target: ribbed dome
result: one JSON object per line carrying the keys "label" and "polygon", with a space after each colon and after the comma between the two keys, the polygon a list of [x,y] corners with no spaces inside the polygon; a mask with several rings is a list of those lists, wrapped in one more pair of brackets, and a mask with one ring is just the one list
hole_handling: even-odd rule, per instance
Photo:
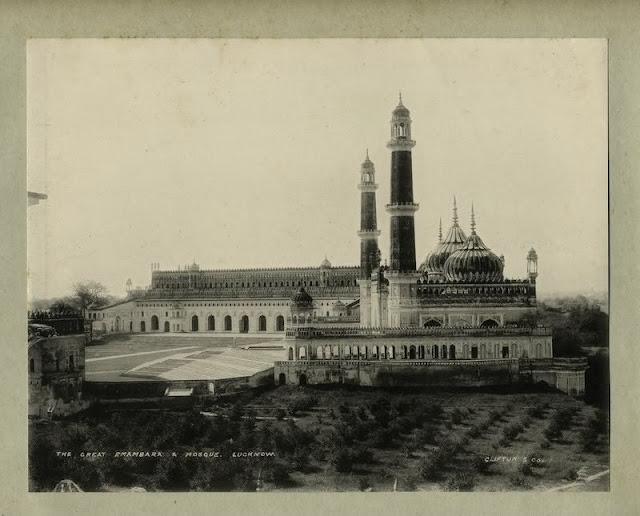
{"label": "ribbed dome", "polygon": [[472,209],[472,232],[462,247],[451,254],[447,259],[444,265],[444,273],[447,281],[470,282],[498,282],[503,280],[503,262],[484,243],[480,237],[476,234],[474,214]]}
{"label": "ribbed dome", "polygon": [[375,169],[374,163],[370,160],[368,153],[368,149],[367,151],[366,158],[362,164],[361,166],[361,170],[364,171],[374,171]]}
{"label": "ribbed dome", "polygon": [[451,254],[463,247],[467,239],[465,234],[458,224],[457,204],[454,197],[453,212],[453,223],[444,240],[442,240],[441,231],[440,227],[439,242],[435,249],[428,253],[425,260],[419,268],[419,271],[428,274],[443,273],[445,263]]}
{"label": "ribbed dome", "polygon": [[300,287],[298,291],[294,294],[291,300],[293,304],[297,307],[312,307],[313,303],[313,299],[306,291],[303,287]]}

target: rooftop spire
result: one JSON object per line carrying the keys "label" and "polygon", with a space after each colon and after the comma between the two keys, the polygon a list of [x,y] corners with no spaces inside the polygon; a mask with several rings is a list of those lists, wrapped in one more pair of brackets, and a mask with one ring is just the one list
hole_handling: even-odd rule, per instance
{"label": "rooftop spire", "polygon": [[438,243],[442,243],[442,220],[440,217],[439,226],[438,239]]}
{"label": "rooftop spire", "polygon": [[402,95],[400,90],[399,93],[399,105],[402,105]]}
{"label": "rooftop spire", "polygon": [[456,225],[458,224],[458,216],[456,198],[454,194],[453,201],[453,224]]}
{"label": "rooftop spire", "polygon": [[471,213],[471,233],[474,234],[475,234],[476,223],[475,221],[474,206],[472,202]]}
{"label": "rooftop spire", "polygon": [[369,160],[368,147],[366,150],[366,160]]}

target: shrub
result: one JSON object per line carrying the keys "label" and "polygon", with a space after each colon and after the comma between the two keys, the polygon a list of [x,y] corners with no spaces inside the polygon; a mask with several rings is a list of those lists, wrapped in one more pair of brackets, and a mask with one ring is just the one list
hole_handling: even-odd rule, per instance
{"label": "shrub", "polygon": [[531,488],[528,479],[521,473],[519,472],[514,474],[509,477],[510,484],[514,487],[521,490],[526,490]]}
{"label": "shrub", "polygon": [[467,472],[457,472],[446,479],[446,489],[450,491],[472,491],[474,487],[476,482],[475,477],[471,474]]}
{"label": "shrub", "polygon": [[555,420],[556,419],[552,420],[544,431],[544,436],[549,440],[560,439],[562,436],[562,429],[559,423]]}
{"label": "shrub", "polygon": [[531,465],[528,461],[523,461],[518,467],[518,472],[523,475],[528,476],[532,475],[533,473]]}
{"label": "shrub", "polygon": [[361,477],[358,482],[359,488],[360,491],[364,491],[368,490],[371,486],[370,482],[368,478],[369,477]]}
{"label": "shrub", "polygon": [[478,425],[474,425],[467,431],[467,435],[471,438],[476,438],[480,436],[481,432],[480,428]]}
{"label": "shrub", "polygon": [[526,412],[527,416],[536,418],[541,419],[543,418],[545,414],[545,410],[541,404],[539,404],[532,407],[529,407]]}
{"label": "shrub", "polygon": [[551,446],[551,444],[549,440],[547,439],[545,439],[541,442],[540,447],[543,449],[549,449]]}
{"label": "shrub", "polygon": [[574,468],[568,468],[565,472],[563,476],[563,478],[567,480],[572,481],[576,480],[578,478],[578,474],[576,469]]}
{"label": "shrub", "polygon": [[352,461],[358,463],[362,463],[369,464],[374,462],[374,456],[371,450],[364,446],[360,446],[351,452]]}
{"label": "shrub", "polygon": [[346,449],[342,448],[337,450],[332,460],[332,464],[334,465],[336,471],[342,473],[351,471],[353,466],[353,459],[351,453]]}
{"label": "shrub", "polygon": [[588,426],[582,430],[579,434],[579,441],[582,451],[587,452],[592,452],[597,448],[599,435],[596,429],[591,426]]}
{"label": "shrub", "polygon": [[452,423],[457,425],[462,423],[463,419],[463,413],[459,408],[455,408],[451,414],[451,421]]}
{"label": "shrub", "polygon": [[419,482],[419,478],[415,475],[410,475],[405,478],[403,483],[402,484],[402,485],[406,491],[416,491]]}
{"label": "shrub", "polygon": [[277,408],[276,411],[275,415],[278,420],[283,420],[286,415],[286,411],[282,408]]}
{"label": "shrub", "polygon": [[420,475],[426,480],[435,480],[439,477],[441,469],[441,465],[437,457],[429,456],[422,459],[419,467]]}
{"label": "shrub", "polygon": [[520,421],[520,423],[524,429],[529,428],[532,422],[531,417],[527,416],[523,416]]}
{"label": "shrub", "polygon": [[475,455],[472,460],[472,465],[474,470],[478,473],[484,474],[487,473],[492,463],[488,461],[486,456],[481,455]]}
{"label": "shrub", "polygon": [[523,426],[517,423],[516,423],[505,426],[503,429],[503,433],[504,439],[510,441],[516,438],[523,430]]}

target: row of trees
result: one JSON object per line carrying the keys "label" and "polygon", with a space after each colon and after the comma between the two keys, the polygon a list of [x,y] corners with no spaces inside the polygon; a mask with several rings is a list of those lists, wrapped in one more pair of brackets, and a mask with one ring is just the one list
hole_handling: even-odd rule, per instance
{"label": "row of trees", "polygon": [[37,300],[32,303],[32,311],[49,311],[57,313],[74,312],[79,312],[84,314],[87,309],[92,308],[100,308],[108,305],[118,300],[109,294],[107,288],[101,283],[94,281],[85,281],[75,283],[72,288],[72,294],[64,297],[44,300]]}

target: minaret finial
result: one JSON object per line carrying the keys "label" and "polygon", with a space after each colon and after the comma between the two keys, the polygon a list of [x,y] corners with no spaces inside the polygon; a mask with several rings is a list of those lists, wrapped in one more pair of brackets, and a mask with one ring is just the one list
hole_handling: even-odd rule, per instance
{"label": "minaret finial", "polygon": [[471,230],[472,234],[475,234],[476,223],[475,220],[474,206],[472,202],[471,213]]}
{"label": "minaret finial", "polygon": [[402,95],[400,90],[399,93],[399,104],[402,105]]}
{"label": "minaret finial", "polygon": [[456,198],[454,194],[453,201],[453,224],[456,225],[458,224],[458,216]]}
{"label": "minaret finial", "polygon": [[442,243],[442,218],[440,218],[439,223],[439,224],[438,243]]}
{"label": "minaret finial", "polygon": [[366,150],[366,160],[369,160],[368,147]]}

